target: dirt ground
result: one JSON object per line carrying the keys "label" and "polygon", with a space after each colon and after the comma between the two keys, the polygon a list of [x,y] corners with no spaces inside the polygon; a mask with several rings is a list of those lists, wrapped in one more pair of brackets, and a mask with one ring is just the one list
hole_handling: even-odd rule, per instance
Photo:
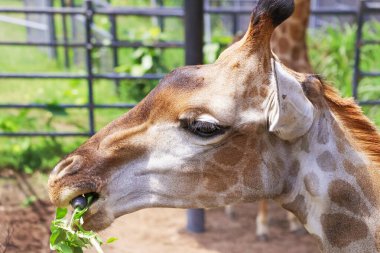
{"label": "dirt ground", "polygon": [[[100,233],[103,238],[116,237],[120,240],[103,247],[106,253],[232,253],[259,252],[273,253],[277,252],[298,253],[315,253],[319,252],[312,238],[307,235],[297,235],[289,233],[284,211],[272,203],[270,207],[271,218],[270,227],[270,242],[258,242],[255,237],[255,219],[257,211],[257,204],[244,204],[237,206],[237,220],[231,220],[225,216],[223,209],[207,210],[206,225],[207,232],[202,234],[195,234],[189,233],[184,229],[186,220],[186,211],[177,209],[150,209],[141,211],[121,217],[108,229]],[[1,171],[0,176],[0,253],[35,253],[50,252],[48,245],[49,231],[49,224],[54,212],[54,208],[50,206],[46,198],[46,176],[37,174],[31,177],[22,176],[9,171]],[[31,195],[43,200],[36,201],[31,205],[27,205],[26,201]],[[94,251],[88,249],[89,253]]]}

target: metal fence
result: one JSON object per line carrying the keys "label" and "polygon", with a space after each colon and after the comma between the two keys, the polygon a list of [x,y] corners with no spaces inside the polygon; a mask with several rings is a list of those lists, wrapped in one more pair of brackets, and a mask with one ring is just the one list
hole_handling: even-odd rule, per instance
{"label": "metal fence", "polygon": [[[52,17],[55,15],[62,15],[63,19],[67,16],[81,16],[83,20],[84,42],[73,42],[64,37],[63,41],[43,42],[0,42],[0,46],[6,45],[15,46],[42,46],[52,48],[64,47],[66,54],[68,49],[80,49],[85,51],[85,58],[86,74],[66,74],[36,73],[30,74],[0,73],[0,79],[77,79],[86,80],[88,93],[88,102],[82,105],[74,104],[62,104],[54,106],[64,109],[69,108],[83,108],[88,110],[89,126],[89,131],[85,132],[20,132],[14,133],[4,132],[0,133],[0,136],[11,136],[15,137],[26,136],[92,136],[95,132],[95,125],[94,112],[96,109],[113,108],[124,108],[128,109],[132,108],[135,104],[96,104],[94,101],[94,80],[104,79],[111,80],[116,82],[122,80],[158,80],[162,78],[163,74],[148,74],[138,77],[127,74],[120,74],[112,72],[103,74],[94,73],[93,68],[94,62],[93,57],[94,49],[99,48],[111,48],[113,65],[118,66],[118,49],[123,48],[137,48],[141,47],[166,48],[185,48],[186,58],[191,57],[198,59],[202,59],[202,50],[199,50],[199,45],[203,45],[202,36],[195,38],[199,40],[194,42],[194,35],[199,33],[199,27],[191,24],[195,24],[199,21],[191,18],[185,18],[185,22],[187,29],[185,29],[185,42],[173,41],[145,44],[142,42],[133,42],[118,39],[116,16],[141,16],[161,18],[165,18],[169,17],[182,19],[186,16],[187,8],[191,8],[193,0],[185,0],[185,8],[165,8],[161,7],[149,8],[114,8],[110,6],[102,8],[95,8],[95,4],[90,0],[86,0],[84,6],[80,8],[71,7],[55,8],[51,7],[37,8],[8,8],[0,7],[0,13],[21,13],[26,15],[39,14],[44,14]],[[111,33],[111,41],[104,43],[98,40],[94,40],[94,16],[101,15],[108,17],[111,22],[110,35]],[[202,10],[203,14],[212,15],[228,15],[235,16],[244,14],[249,15],[252,8],[239,8],[209,7]],[[357,8],[349,8],[337,10],[326,8],[312,9],[312,15],[337,15],[359,17]],[[0,104],[0,108],[25,108],[48,109],[50,105],[44,104]],[[187,65],[192,62],[187,61]],[[186,22],[190,22],[187,26]]]}
{"label": "metal fence", "polygon": [[363,78],[373,78],[380,77],[380,72],[378,68],[377,71],[363,71],[361,67],[362,55],[362,49],[369,45],[380,45],[380,38],[375,40],[369,40],[363,38],[363,28],[365,23],[368,19],[368,16],[380,13],[380,2],[376,1],[362,1],[360,4],[360,8],[358,13],[357,22],[358,26],[356,38],[355,53],[354,70],[353,85],[353,97],[358,100],[359,104],[364,105],[380,105],[380,99],[376,100],[364,101],[359,100],[358,96],[358,92],[360,84]]}
{"label": "metal fence", "polygon": [[[83,79],[87,81],[88,97],[88,102],[82,105],[72,104],[61,104],[55,106],[63,109],[70,108],[83,108],[88,109],[89,119],[89,132],[20,132],[16,133],[2,132],[0,136],[7,136],[18,137],[27,136],[31,137],[40,136],[92,136],[95,132],[95,127],[94,110],[108,108],[124,108],[128,109],[133,108],[134,104],[94,104],[94,80],[100,79],[115,80],[134,80],[138,79],[149,80],[158,80],[162,78],[163,74],[149,74],[139,77],[126,74],[109,73],[103,74],[94,74],[93,69],[94,61],[92,56],[95,48],[101,48],[105,47],[112,48],[116,57],[118,48],[158,47],[159,48],[181,48],[186,45],[181,42],[160,42],[147,45],[142,42],[134,42],[117,40],[116,31],[116,20],[115,16],[125,15],[144,16],[169,17],[184,18],[184,9],[154,8],[103,8],[97,9],[91,0],[86,0],[83,8],[75,8],[71,7],[57,8],[48,7],[40,8],[0,8],[0,13],[21,13],[29,15],[32,14],[63,15],[79,15],[84,17],[84,24],[85,42],[79,42],[58,41],[50,42],[0,42],[0,46],[40,46],[57,48],[58,47],[81,49],[85,50],[85,58],[86,74],[58,74],[36,73],[30,74],[0,73],[0,79]],[[111,31],[112,39],[109,43],[93,40],[94,15],[106,15],[113,21]],[[44,104],[0,104],[0,108],[28,108],[47,109],[52,105]],[[187,47],[186,51],[190,54],[196,54],[191,47]],[[192,28],[187,33],[194,34],[196,27]]]}

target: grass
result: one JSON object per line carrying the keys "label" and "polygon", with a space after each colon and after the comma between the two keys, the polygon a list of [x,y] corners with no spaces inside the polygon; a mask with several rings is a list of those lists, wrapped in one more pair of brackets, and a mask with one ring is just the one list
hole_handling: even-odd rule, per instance
{"label": "grass", "polygon": [[[17,79],[0,79],[0,100],[2,104],[11,103],[46,103],[52,106],[49,110],[28,110],[0,109],[0,130],[5,131],[88,131],[88,111],[83,109],[59,110],[53,106],[59,103],[82,104],[87,103],[87,84],[85,80],[51,80]],[[321,74],[341,91],[344,96],[351,96],[352,70],[354,55],[355,27],[347,26],[342,29],[328,28],[311,32],[308,40],[310,58],[316,72]],[[53,167],[62,156],[70,152],[87,138],[7,138],[1,137],[0,156],[0,167],[13,167],[28,172],[38,169],[47,170]],[[84,66],[76,66],[65,70],[62,58],[63,50],[59,49],[59,61],[49,59],[42,49],[35,47],[18,47],[0,46],[0,72],[7,73],[84,73]],[[166,31],[157,34],[157,29],[152,27],[151,18],[125,17],[118,17],[118,35],[119,39],[138,40],[143,40],[149,43],[153,39],[176,41],[183,41],[183,25],[175,18],[166,19]],[[117,93],[113,81],[97,80],[94,85],[94,96],[96,103],[134,103],[137,98],[127,94],[120,97]],[[182,49],[169,49],[158,53],[160,65],[165,65],[165,69],[171,70],[184,64],[184,54]],[[363,60],[361,66],[364,71],[380,70],[380,47],[370,46],[363,48]],[[359,91],[360,100],[380,99],[380,78],[366,79],[362,80]],[[95,111],[96,128],[98,129],[127,111],[125,110],[99,109]],[[7,34],[6,40],[26,41],[25,30],[13,25],[1,24],[0,29],[0,34]],[[135,63],[132,56],[135,50],[131,49],[119,49],[120,65],[128,66]],[[372,23],[365,30],[366,39],[375,39],[380,33],[380,24]],[[365,113],[380,126],[380,107],[364,107]],[[112,0],[115,5],[133,5],[137,3],[144,5],[150,1]],[[225,34],[216,19],[216,30],[213,34],[225,39]],[[95,21],[101,27],[109,27],[108,19],[101,18]],[[57,15],[56,19],[58,35],[58,40],[62,39],[60,22],[61,18]],[[21,1],[6,0],[0,5],[20,5]],[[135,88],[136,82],[121,82],[124,86],[129,85]],[[173,6],[183,4],[172,0]],[[98,54],[97,60],[101,61],[103,56]]]}

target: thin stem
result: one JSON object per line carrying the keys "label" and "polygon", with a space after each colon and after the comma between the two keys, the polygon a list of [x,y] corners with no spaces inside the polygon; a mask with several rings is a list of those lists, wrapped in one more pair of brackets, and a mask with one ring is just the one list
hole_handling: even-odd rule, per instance
{"label": "thin stem", "polygon": [[90,241],[92,245],[96,250],[98,253],[104,253],[99,243],[96,239],[97,238],[94,237],[90,238]]}
{"label": "thin stem", "polygon": [[72,214],[68,228],[69,227],[70,229],[74,229],[72,228],[73,224],[75,215],[78,211],[78,209],[74,209],[74,212]]}

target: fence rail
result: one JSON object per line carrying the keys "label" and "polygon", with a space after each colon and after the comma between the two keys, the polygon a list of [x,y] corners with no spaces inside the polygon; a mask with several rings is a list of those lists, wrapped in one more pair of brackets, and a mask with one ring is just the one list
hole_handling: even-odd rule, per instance
{"label": "fence rail", "polygon": [[[114,8],[110,7],[96,8],[91,0],[86,0],[84,7],[80,8],[74,7],[67,7],[57,8],[53,7],[35,8],[8,8],[0,7],[0,14],[8,13],[35,14],[45,14],[51,16],[57,15],[68,16],[81,15],[84,19],[85,38],[83,42],[69,42],[65,34],[64,41],[44,42],[23,42],[1,41],[0,46],[41,46],[55,48],[62,47],[66,50],[70,48],[79,48],[85,50],[85,56],[86,74],[54,73],[0,73],[0,79],[78,79],[87,81],[88,100],[86,104],[77,105],[73,104],[60,104],[56,105],[42,104],[0,104],[0,109],[11,108],[15,109],[27,108],[31,109],[68,108],[87,109],[89,114],[89,131],[76,133],[74,132],[21,132],[17,133],[1,132],[0,136],[7,136],[14,137],[27,136],[31,137],[40,136],[92,136],[95,132],[94,109],[117,108],[133,108],[134,104],[95,104],[93,94],[93,84],[94,80],[102,79],[118,81],[123,80],[158,80],[162,78],[163,74],[148,74],[141,76],[135,76],[128,74],[107,73],[103,74],[98,74],[93,72],[93,67],[94,61],[92,57],[94,48],[108,47],[113,49],[113,56],[114,66],[118,64],[117,55],[117,49],[122,48],[137,48],[141,47],[154,48],[185,48],[185,42],[177,41],[172,41],[152,43],[134,42],[122,40],[118,40],[116,30],[116,16],[137,16],[160,17],[162,18],[171,17],[183,19],[185,14],[185,10],[178,8]],[[106,43],[93,41],[93,35],[94,15],[104,15],[108,16],[111,22],[111,31],[112,39]],[[242,8],[209,7],[204,10],[204,14],[226,14],[231,15],[250,14],[251,10]],[[355,17],[358,16],[358,10],[353,8],[348,8],[341,10],[337,10],[325,8],[311,10],[313,15],[339,15],[343,16],[350,15]],[[196,33],[195,28],[186,30],[186,38],[191,38]],[[187,57],[197,53],[190,47],[186,47],[185,52]],[[362,71],[361,76],[380,76],[380,73],[363,73]],[[362,104],[369,105],[376,104],[376,101],[363,101]],[[367,43],[379,43],[376,41],[366,42]],[[379,8],[376,4],[373,8]]]}

